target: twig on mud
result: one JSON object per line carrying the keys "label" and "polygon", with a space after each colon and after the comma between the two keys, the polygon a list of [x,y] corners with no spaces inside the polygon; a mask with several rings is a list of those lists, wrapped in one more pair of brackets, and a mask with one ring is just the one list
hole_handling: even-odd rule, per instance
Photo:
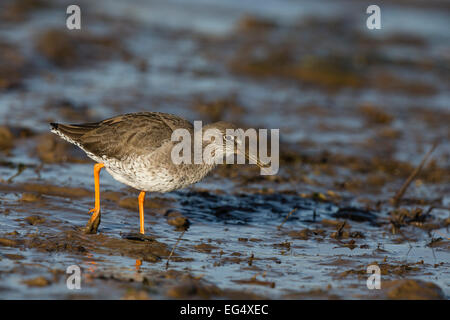
{"label": "twig on mud", "polygon": [[438,145],[438,142],[434,142],[430,150],[426,153],[421,162],[410,175],[402,186],[391,200],[395,207],[396,206],[397,206],[407,189],[414,179],[415,179],[422,169],[429,157]]}
{"label": "twig on mud", "polygon": [[168,269],[170,260],[173,254],[175,249],[180,241],[186,230],[183,230],[183,231],[180,235],[170,253],[168,259],[166,263],[166,270]]}
{"label": "twig on mud", "polygon": [[293,213],[297,211],[298,208],[295,208],[291,210],[288,214],[284,220],[277,228],[279,231],[283,225]]}

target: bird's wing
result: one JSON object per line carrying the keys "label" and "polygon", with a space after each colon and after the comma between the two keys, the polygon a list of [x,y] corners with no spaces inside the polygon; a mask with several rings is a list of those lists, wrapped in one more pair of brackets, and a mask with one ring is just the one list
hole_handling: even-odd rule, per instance
{"label": "bird's wing", "polygon": [[94,123],[74,124],[69,125],[57,124],[52,124],[53,130],[79,145],[87,151],[99,157],[105,156],[109,158],[115,158],[120,160],[131,154],[136,155],[141,155],[150,153],[156,150],[165,142],[170,140],[173,131],[178,128],[184,128],[192,132],[193,128],[192,124],[185,119],[169,114],[154,112],[140,112],[142,113],[127,114],[118,116]]}

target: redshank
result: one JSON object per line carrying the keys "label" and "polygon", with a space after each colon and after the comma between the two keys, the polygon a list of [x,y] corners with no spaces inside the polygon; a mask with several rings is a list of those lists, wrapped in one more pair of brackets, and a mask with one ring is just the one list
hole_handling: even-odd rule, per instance
{"label": "redshank", "polygon": [[[51,131],[69,142],[78,146],[92,159],[96,162],[94,166],[95,198],[95,207],[88,212],[92,214],[84,230],[87,233],[96,233],[101,220],[100,205],[100,185],[99,174],[103,167],[118,181],[139,190],[138,202],[140,222],[140,234],[144,235],[144,198],[147,192],[168,192],[186,187],[199,181],[207,175],[216,165],[215,163],[187,164],[188,163],[175,164],[171,157],[171,152],[176,143],[170,138],[175,129],[185,129],[193,135],[194,127],[189,121],[174,115],[156,112],[141,112],[116,116],[99,122],[78,124],[65,124],[51,123]],[[241,143],[235,137],[227,134],[226,129],[236,129],[233,124],[221,121],[204,126],[202,130],[217,129],[222,138],[206,142],[216,155],[225,155],[225,152],[238,153],[237,143]],[[245,158],[254,160],[259,167],[265,167],[256,159],[245,151]],[[232,150],[228,150],[230,145],[225,142],[234,139]]]}

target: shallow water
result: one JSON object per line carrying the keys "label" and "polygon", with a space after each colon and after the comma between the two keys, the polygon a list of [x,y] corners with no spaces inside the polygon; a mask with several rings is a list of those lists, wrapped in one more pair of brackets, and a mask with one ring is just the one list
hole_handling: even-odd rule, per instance
{"label": "shallow water", "polygon": [[[375,35],[365,29],[363,5],[349,1],[269,1],[264,6],[238,1],[219,3],[194,0],[186,1],[136,1],[125,6],[121,1],[95,1],[95,5],[82,2],[83,29],[99,36],[110,36],[119,43],[88,59],[81,52],[75,63],[62,67],[35,47],[36,39],[49,28],[64,31],[63,3],[28,13],[23,21],[0,23],[0,41],[16,46],[28,64],[18,87],[0,91],[0,126],[7,126],[14,133],[13,145],[0,152],[0,237],[14,242],[0,241],[0,297],[6,299],[25,298],[224,298],[402,298],[388,289],[393,280],[412,279],[435,283],[443,292],[430,298],[450,296],[449,207],[450,151],[448,129],[450,92],[446,75],[449,69],[448,15],[436,5],[425,10],[422,6],[387,4],[383,30]],[[214,121],[217,117],[248,127],[281,128],[281,170],[276,178],[261,178],[255,168],[235,165],[219,169],[200,183],[185,190],[147,196],[146,232],[156,238],[152,243],[122,239],[122,234],[138,230],[137,192],[113,180],[106,171],[101,173],[102,221],[97,235],[84,235],[77,229],[86,223],[93,200],[92,164],[81,152],[54,137],[46,136],[49,122],[89,122],[122,113],[144,110],[174,113],[192,120]],[[245,53],[259,48],[270,55],[278,47],[297,57],[321,57],[340,73],[339,79],[350,73],[364,84],[360,87],[334,81],[328,70],[313,74],[306,64],[282,60],[273,63],[286,64],[286,70],[245,69],[257,60]],[[424,172],[408,190],[401,208],[410,209],[435,207],[423,221],[403,222],[399,230],[392,232],[393,207],[388,202],[436,139],[441,141]],[[167,258],[182,231],[167,223],[171,209],[190,221],[166,269]],[[382,290],[367,290],[365,269],[372,263],[382,267]],[[67,290],[65,269],[72,264],[82,267],[82,290]],[[334,215],[346,206],[369,218],[362,222]],[[268,30],[244,21],[247,14],[273,24]],[[48,281],[40,287],[23,281],[41,276]],[[328,54],[350,57],[337,67]],[[302,73],[290,73],[291,69],[306,65]],[[32,136],[20,136],[24,128],[32,130]],[[403,80],[378,77],[383,72]],[[420,21],[436,22],[420,29]],[[341,4],[352,4],[350,12]],[[18,173],[21,163],[26,168]]]}

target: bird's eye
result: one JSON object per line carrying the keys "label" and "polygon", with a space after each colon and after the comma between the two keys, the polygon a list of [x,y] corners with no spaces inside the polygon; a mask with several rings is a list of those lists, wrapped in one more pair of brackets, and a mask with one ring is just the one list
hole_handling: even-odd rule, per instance
{"label": "bird's eye", "polygon": [[234,140],[234,136],[230,135],[225,135],[224,138],[224,140],[229,141],[230,141]]}

